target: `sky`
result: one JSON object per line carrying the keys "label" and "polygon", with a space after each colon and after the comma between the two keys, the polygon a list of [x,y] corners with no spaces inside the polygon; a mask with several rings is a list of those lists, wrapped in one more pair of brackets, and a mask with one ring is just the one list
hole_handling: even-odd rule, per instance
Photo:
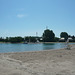
{"label": "sky", "polygon": [[23,36],[21,37],[28,36],[36,36],[36,31],[38,36],[42,36],[43,33],[46,28],[46,27],[54,32],[56,37],[60,37],[60,33],[62,32],[66,32],[70,35],[75,35],[75,0],[0,0],[0,37],[8,37]]}

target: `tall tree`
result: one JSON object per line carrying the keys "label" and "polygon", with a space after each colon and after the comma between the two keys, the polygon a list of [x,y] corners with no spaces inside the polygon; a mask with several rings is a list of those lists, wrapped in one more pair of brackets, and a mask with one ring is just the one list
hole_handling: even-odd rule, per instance
{"label": "tall tree", "polygon": [[52,30],[46,29],[45,31],[44,29],[43,37],[43,41],[46,42],[53,42],[55,37],[55,35]]}
{"label": "tall tree", "polygon": [[61,38],[65,38],[65,42],[68,38],[68,33],[66,32],[61,32],[60,36]]}

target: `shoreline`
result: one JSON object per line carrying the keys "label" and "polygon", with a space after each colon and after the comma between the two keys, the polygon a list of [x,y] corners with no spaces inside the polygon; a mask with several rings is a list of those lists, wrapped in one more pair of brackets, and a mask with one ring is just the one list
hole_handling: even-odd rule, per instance
{"label": "shoreline", "polygon": [[62,49],[50,50],[40,51],[24,52],[7,53],[0,53],[0,74],[3,75],[75,75],[75,65],[74,67],[75,63],[75,45],[72,45],[71,50]]}
{"label": "shoreline", "polygon": [[30,53],[35,52],[33,53],[37,52],[41,52],[52,51],[57,51],[67,49],[65,48],[60,48],[58,49],[52,49],[46,50],[42,50],[36,51],[38,50],[34,51],[29,51],[17,52],[8,52],[0,53],[1,54],[9,54],[14,53],[12,54],[17,53]]}
{"label": "shoreline", "polygon": [[[59,48],[53,49],[41,50],[35,50],[29,51],[25,50],[27,51],[22,51],[23,52],[34,52],[43,51],[47,51],[56,50],[65,49],[66,47],[65,45],[63,48]],[[16,51],[12,52],[14,51],[10,52],[11,51],[7,52],[0,52],[0,54],[3,53],[15,53],[19,52],[20,54],[21,51]],[[32,44],[34,43],[29,43]],[[73,45],[72,43],[71,45]],[[59,43],[59,42],[58,41],[58,43]],[[35,44],[36,44],[36,43],[35,42]],[[69,44],[70,44],[70,43],[69,42]]]}
{"label": "shoreline", "polygon": [[[1,43],[5,43],[16,44],[25,44],[23,42],[19,43],[15,43],[7,42],[0,42]],[[67,43],[65,42],[38,42],[41,43]],[[37,44],[37,42],[33,43],[34,42],[29,42],[32,44]],[[71,43],[75,43],[75,42],[68,42]]]}

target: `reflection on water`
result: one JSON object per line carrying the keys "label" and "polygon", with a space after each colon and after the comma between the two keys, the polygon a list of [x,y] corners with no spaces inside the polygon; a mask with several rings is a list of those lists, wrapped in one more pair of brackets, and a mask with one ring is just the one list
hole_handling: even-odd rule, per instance
{"label": "reflection on water", "polygon": [[55,49],[64,48],[65,46],[65,44],[63,43],[41,43],[37,44],[39,43],[35,44],[34,43],[32,44],[16,44],[4,43],[0,43],[0,53],[11,52],[17,52],[30,51],[35,51],[46,50]]}
{"label": "reflection on water", "polygon": [[43,50],[55,49],[55,43],[43,43]]}
{"label": "reflection on water", "polygon": [[54,45],[56,43],[43,43],[43,45]]}
{"label": "reflection on water", "polygon": [[54,49],[64,48],[65,47],[65,43],[44,43],[43,46],[44,44],[43,49],[43,50]]}

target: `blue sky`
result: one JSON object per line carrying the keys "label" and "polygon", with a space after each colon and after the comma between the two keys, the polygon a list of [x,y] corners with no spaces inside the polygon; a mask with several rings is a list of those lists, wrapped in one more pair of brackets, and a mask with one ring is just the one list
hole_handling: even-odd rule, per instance
{"label": "blue sky", "polygon": [[48,28],[54,32],[57,37],[59,37],[61,32],[66,32],[70,35],[75,35],[75,0],[0,0],[0,37],[5,37],[9,36],[7,37],[14,36],[23,36],[21,37],[28,36],[35,36],[36,34],[36,32],[38,32],[38,36],[42,36],[42,34],[46,28],[47,25],[48,27]]}

